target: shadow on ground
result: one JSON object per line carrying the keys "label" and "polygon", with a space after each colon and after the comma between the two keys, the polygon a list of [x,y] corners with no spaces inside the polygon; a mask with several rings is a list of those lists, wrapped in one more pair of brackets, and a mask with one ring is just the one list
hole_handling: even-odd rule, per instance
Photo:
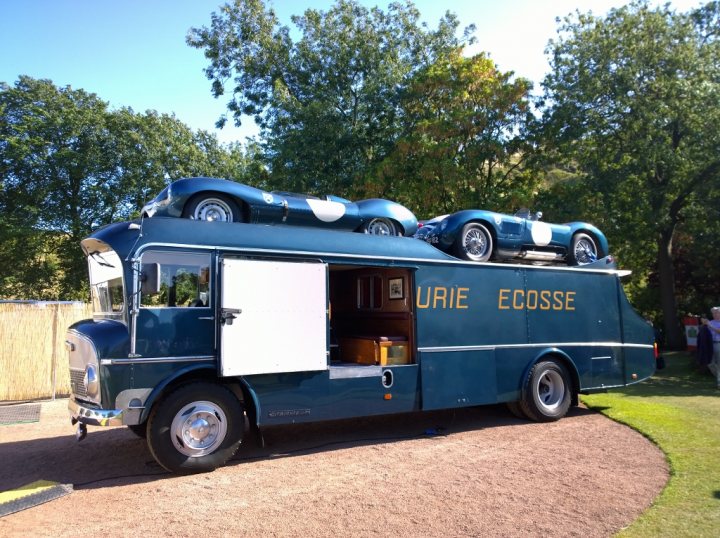
{"label": "shadow on ground", "polygon": [[[6,442],[0,443],[0,491],[7,491],[38,480],[48,480],[64,484],[72,484],[76,490],[102,488],[160,480],[172,476],[155,462],[144,440],[138,437],[127,428],[89,428],[88,438],[78,443],[68,423],[60,424],[51,423],[47,425],[48,436],[38,439]],[[415,438],[440,436],[455,433],[511,425],[521,428],[533,424],[513,417],[504,405],[438,411],[274,427],[263,431],[264,447],[259,446],[259,440],[253,432],[248,431],[243,445],[228,465],[238,465],[248,461],[291,457],[359,446],[392,443]],[[582,407],[572,408],[565,421],[594,412]],[[1,426],[0,437],[4,429],[22,426]]]}

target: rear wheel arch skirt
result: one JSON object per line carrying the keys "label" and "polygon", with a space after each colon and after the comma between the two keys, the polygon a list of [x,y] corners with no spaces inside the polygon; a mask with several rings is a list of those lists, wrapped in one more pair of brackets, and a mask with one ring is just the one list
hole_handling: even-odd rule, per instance
{"label": "rear wheel arch skirt", "polygon": [[569,373],[572,386],[570,387],[572,400],[570,405],[577,405],[578,401],[578,394],[581,390],[579,373],[574,362],[568,354],[558,348],[547,348],[538,352],[534,359],[529,363],[523,372],[521,380],[521,397],[525,398],[526,387],[529,374],[536,364],[542,361],[551,360],[559,363],[563,365]]}

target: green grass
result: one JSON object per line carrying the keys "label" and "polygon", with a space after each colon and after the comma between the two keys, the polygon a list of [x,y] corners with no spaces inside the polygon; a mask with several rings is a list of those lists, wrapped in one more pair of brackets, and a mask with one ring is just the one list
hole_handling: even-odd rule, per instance
{"label": "green grass", "polygon": [[665,357],[667,366],[648,381],[606,393],[581,397],[587,406],[635,429],[656,443],[665,454],[669,462],[671,475],[667,486],[647,511],[628,528],[618,534],[622,537],[662,537],[720,537],[720,393],[712,376],[695,372],[695,361],[688,353],[666,353]]}

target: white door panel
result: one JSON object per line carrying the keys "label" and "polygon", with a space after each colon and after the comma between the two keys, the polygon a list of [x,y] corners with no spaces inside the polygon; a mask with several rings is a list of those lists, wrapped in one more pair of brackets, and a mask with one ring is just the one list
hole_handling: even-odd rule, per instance
{"label": "white door panel", "polygon": [[299,263],[230,259],[222,259],[222,281],[221,308],[240,310],[230,324],[226,322],[221,329],[221,376],[327,370],[327,266],[320,263]]}

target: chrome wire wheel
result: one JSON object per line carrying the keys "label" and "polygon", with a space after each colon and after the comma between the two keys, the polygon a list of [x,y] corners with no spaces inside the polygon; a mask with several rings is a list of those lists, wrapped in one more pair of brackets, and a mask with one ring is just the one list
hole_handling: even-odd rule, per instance
{"label": "chrome wire wheel", "polygon": [[365,228],[365,232],[368,234],[386,236],[394,236],[399,235],[394,224],[391,220],[384,218],[374,218],[368,222]]}
{"label": "chrome wire wheel", "polygon": [[227,418],[223,410],[213,402],[205,401],[196,401],[188,404],[181,408],[175,416],[171,424],[170,435],[173,444],[178,451],[188,457],[199,457],[213,452],[222,444],[227,432]]}
{"label": "chrome wire wheel", "polygon": [[489,260],[492,254],[493,246],[493,240],[491,234],[485,226],[479,223],[468,223],[463,228],[460,235],[455,244],[456,255],[463,259],[476,262],[484,262]]}
{"label": "chrome wire wheel", "polygon": [[582,265],[591,263],[597,260],[597,246],[591,237],[584,233],[580,233],[573,236],[571,262],[575,265]]}
{"label": "chrome wire wheel", "polygon": [[228,203],[221,199],[217,198],[204,198],[195,208],[192,216],[195,220],[228,222],[233,222],[234,218],[233,212]]}
{"label": "chrome wire wheel", "polygon": [[472,256],[477,257],[483,256],[487,250],[487,241],[485,236],[479,229],[470,229],[463,239],[463,245],[467,253]]}
{"label": "chrome wire wheel", "polygon": [[557,411],[565,399],[567,387],[562,376],[559,371],[547,369],[536,380],[534,390],[538,400],[539,405],[543,407],[546,412],[551,414]]}

